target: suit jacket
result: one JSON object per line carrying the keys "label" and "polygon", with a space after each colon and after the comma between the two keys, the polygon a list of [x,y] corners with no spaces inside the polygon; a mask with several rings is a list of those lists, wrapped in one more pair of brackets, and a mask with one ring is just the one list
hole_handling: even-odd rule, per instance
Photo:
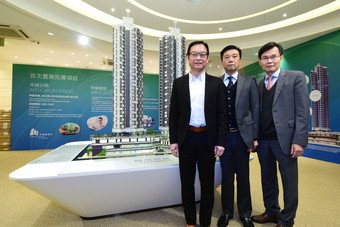
{"label": "suit jacket", "polygon": [[[235,115],[239,131],[243,140],[249,148],[254,147],[254,140],[258,139],[259,127],[258,129],[259,123],[259,96],[258,89],[256,81],[254,77],[247,76],[241,75],[239,72],[236,86],[237,86],[236,90],[235,109]],[[223,80],[224,76],[223,74],[220,78]]]}
{"label": "suit jacket", "polygon": [[[224,93],[224,85],[219,78],[206,74],[205,78],[205,101],[204,108],[207,131],[207,137],[209,145],[212,148],[217,145],[225,147],[227,114],[226,111],[226,101]],[[174,80],[172,91],[170,106],[169,126],[170,142],[172,144],[177,142],[180,148],[185,139],[188,132],[188,128],[190,120],[191,111],[191,107],[189,85],[189,73],[183,76]]]}
{"label": "suit jacket", "polygon": [[[279,143],[282,150],[285,154],[290,154],[291,144],[298,144],[304,147],[307,145],[308,141],[309,108],[309,99],[308,90],[304,73],[300,71],[287,71],[281,69],[276,84],[276,88],[272,108],[273,119]],[[264,85],[264,78],[259,82],[260,104],[260,112],[262,112],[262,105],[263,89],[266,89]]]}

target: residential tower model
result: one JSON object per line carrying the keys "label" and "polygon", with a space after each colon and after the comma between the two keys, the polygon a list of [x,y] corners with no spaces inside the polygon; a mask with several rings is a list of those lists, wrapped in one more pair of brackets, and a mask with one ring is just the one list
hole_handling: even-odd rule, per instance
{"label": "residential tower model", "polygon": [[121,25],[116,26],[113,31],[113,124],[112,133],[132,133],[144,130],[142,121],[143,113],[143,34],[133,23],[133,18],[127,17],[123,17],[123,21]]}
{"label": "residential tower model", "polygon": [[159,128],[161,132],[167,134],[168,128],[169,109],[170,103],[170,99],[173,80],[181,76],[185,73],[185,38],[180,34],[180,30],[176,28],[171,28],[169,34],[160,39],[160,50],[159,87]]}

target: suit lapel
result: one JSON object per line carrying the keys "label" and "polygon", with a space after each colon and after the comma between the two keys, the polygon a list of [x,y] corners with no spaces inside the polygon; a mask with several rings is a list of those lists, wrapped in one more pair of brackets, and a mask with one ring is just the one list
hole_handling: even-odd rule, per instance
{"label": "suit lapel", "polygon": [[206,109],[208,96],[210,87],[209,85],[210,81],[210,78],[208,74],[205,74],[205,92],[204,96],[205,100],[204,99],[205,107],[205,111]]}
{"label": "suit lapel", "polygon": [[259,81],[258,85],[260,100],[259,98],[260,102],[260,113],[262,113],[262,101],[263,93],[264,85],[264,81],[265,77]]}
{"label": "suit lapel", "polygon": [[189,75],[188,73],[185,77],[184,86],[184,96],[186,97],[184,97],[186,100],[186,104],[189,106],[191,106],[190,96],[189,83]]}
{"label": "suit lapel", "polygon": [[275,93],[273,103],[273,107],[279,95],[284,84],[286,78],[286,74],[285,74],[284,70],[281,69],[281,70],[279,74],[278,78],[276,82],[277,83]]}
{"label": "suit lapel", "polygon": [[238,104],[239,97],[241,93],[243,86],[245,82],[245,79],[243,75],[239,74],[238,76],[237,83],[236,95],[235,106],[239,105]]}

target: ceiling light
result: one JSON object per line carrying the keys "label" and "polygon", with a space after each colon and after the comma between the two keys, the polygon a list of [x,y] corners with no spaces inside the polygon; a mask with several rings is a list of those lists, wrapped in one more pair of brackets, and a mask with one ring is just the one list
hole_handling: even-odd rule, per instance
{"label": "ceiling light", "polygon": [[55,52],[52,50],[49,52],[52,54]]}
{"label": "ceiling light", "polygon": [[48,32],[48,35],[53,36],[54,36],[54,33],[50,32]]}
{"label": "ceiling light", "polygon": [[87,36],[81,35],[78,37],[78,40],[79,44],[83,45],[85,45],[83,46],[88,45],[89,41],[89,38]]}
{"label": "ceiling light", "polygon": [[201,5],[207,2],[207,0],[186,0],[187,3],[194,5]]}
{"label": "ceiling light", "polygon": [[115,9],[113,8],[111,8],[111,12],[115,12]]}
{"label": "ceiling light", "polygon": [[283,17],[286,17],[288,15],[285,13],[284,12]]}
{"label": "ceiling light", "polygon": [[221,27],[217,30],[222,31],[222,28]]}

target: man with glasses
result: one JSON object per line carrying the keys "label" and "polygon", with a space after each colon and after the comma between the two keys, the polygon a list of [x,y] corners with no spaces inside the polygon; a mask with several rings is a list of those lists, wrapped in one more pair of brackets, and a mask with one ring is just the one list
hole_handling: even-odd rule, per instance
{"label": "man with glasses", "polygon": [[[260,48],[258,54],[259,62],[266,74],[266,76],[259,82],[260,104],[260,128],[258,152],[258,156],[261,167],[261,178],[265,212],[259,215],[252,216],[252,221],[259,223],[266,223],[270,222],[277,223],[276,227],[283,226],[293,226],[298,204],[298,166],[297,159],[303,152],[304,148],[307,144],[309,116],[309,105],[308,90],[304,73],[300,71],[291,71],[280,69],[280,64],[283,58],[283,49],[280,44],[273,42],[269,42]],[[280,210],[278,199],[279,191],[277,175],[277,164],[278,162],[283,188],[284,208]]]}
{"label": "man with glasses", "polygon": [[254,77],[246,76],[239,73],[238,70],[241,61],[242,53],[241,49],[234,45],[227,45],[220,53],[221,60],[225,73],[221,78],[224,82],[226,90],[228,120],[227,125],[227,137],[225,143],[225,151],[220,160],[222,174],[221,197],[222,209],[223,213],[218,222],[218,227],[224,227],[228,225],[229,220],[233,218],[234,210],[234,182],[236,174],[237,186],[237,204],[239,216],[244,227],[253,227],[254,225],[250,218],[252,210],[249,175],[249,154],[256,149],[257,145],[258,130],[259,110],[259,101],[258,88]]}
{"label": "man with glasses", "polygon": [[195,41],[189,44],[187,52],[187,57],[191,72],[174,80],[172,91],[170,106],[169,128],[170,138],[170,149],[175,157],[179,157],[179,168],[180,172],[182,201],[187,227],[191,227],[196,226],[196,215],[195,192],[194,184],[195,182],[196,164],[197,165],[200,182],[201,195],[199,217],[200,226],[205,227],[210,226],[214,201],[214,180],[215,158],[223,154],[226,134],[226,101],[224,91],[224,84],[219,78],[211,76],[205,72],[205,68],[208,62],[209,52],[208,44],[202,41]]}

